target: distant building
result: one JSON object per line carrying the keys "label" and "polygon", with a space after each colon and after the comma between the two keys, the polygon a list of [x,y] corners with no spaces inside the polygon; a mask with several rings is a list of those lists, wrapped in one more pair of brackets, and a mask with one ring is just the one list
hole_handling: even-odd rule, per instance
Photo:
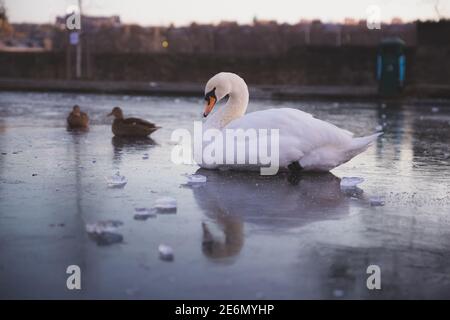
{"label": "distant building", "polygon": [[450,46],[449,36],[450,34],[450,20],[445,20],[443,19],[437,22],[433,21],[417,22],[417,41],[418,45],[423,46]]}
{"label": "distant building", "polygon": [[[82,15],[82,40],[85,55],[100,53],[162,53],[244,55],[269,55],[286,53],[303,46],[351,46],[376,47],[383,38],[396,36],[402,38],[408,46],[416,46],[419,29],[421,44],[446,42],[444,35],[450,33],[447,26],[450,22],[434,23],[403,23],[398,19],[393,19],[391,24],[382,24],[381,29],[369,30],[365,20],[345,19],[344,23],[324,23],[319,20],[302,20],[296,24],[278,23],[272,20],[262,20],[255,18],[251,24],[241,25],[234,21],[223,21],[214,25],[192,23],[191,25],[182,27],[168,26],[143,27],[138,25],[122,24],[119,16],[105,16],[99,17]],[[69,31],[66,26],[67,16],[59,16],[54,25],[18,24],[12,26],[16,29],[11,36],[1,38],[0,50],[40,51],[67,51],[69,44]]]}
{"label": "distant building", "polygon": [[17,52],[32,52],[51,51],[53,48],[53,44],[52,37],[53,27],[48,25],[24,24],[10,24],[10,31],[0,37],[0,51]]}
{"label": "distant building", "polygon": [[20,42],[7,40],[8,41],[0,41],[0,51],[7,52],[41,52],[46,51],[46,49],[38,43],[29,42],[23,43]]}
{"label": "distant building", "polygon": [[[90,28],[113,27],[117,27],[121,26],[121,22],[120,17],[116,15],[114,16],[91,16],[83,15],[81,21],[82,19],[82,27]],[[56,19],[56,25],[63,29],[66,28],[66,22],[68,15],[63,16],[58,16]]]}

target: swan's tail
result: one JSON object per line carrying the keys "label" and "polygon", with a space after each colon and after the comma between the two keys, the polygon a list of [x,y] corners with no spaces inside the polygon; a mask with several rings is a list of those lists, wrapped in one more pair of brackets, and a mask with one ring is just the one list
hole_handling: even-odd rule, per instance
{"label": "swan's tail", "polygon": [[347,152],[350,157],[353,157],[363,152],[370,146],[375,142],[378,137],[383,134],[383,132],[379,132],[369,136],[353,138],[350,146]]}

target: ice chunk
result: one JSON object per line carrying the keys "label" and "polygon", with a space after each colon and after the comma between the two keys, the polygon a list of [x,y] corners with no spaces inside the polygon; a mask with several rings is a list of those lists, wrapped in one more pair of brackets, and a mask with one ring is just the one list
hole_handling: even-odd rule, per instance
{"label": "ice chunk", "polygon": [[377,125],[375,128],[376,131],[383,131],[383,126],[381,125]]}
{"label": "ice chunk", "polygon": [[159,212],[176,212],[177,208],[177,200],[171,197],[163,197],[158,199],[155,202],[154,208]]}
{"label": "ice chunk", "polygon": [[117,228],[123,224],[121,221],[115,220],[107,220],[105,221],[99,221],[95,223],[90,224],[86,224],[86,230],[89,235],[97,244],[101,246],[114,244],[115,243],[119,243],[123,241],[123,236],[117,232]]}
{"label": "ice chunk", "polygon": [[353,187],[347,188],[341,187],[341,192],[343,192],[346,196],[350,197],[350,199],[354,200],[358,200],[362,199],[363,194],[364,192],[365,191],[358,187]]}
{"label": "ice chunk", "polygon": [[109,188],[123,188],[127,183],[127,178],[124,176],[120,175],[120,173],[118,170],[115,174],[110,177],[107,178],[107,183]]}
{"label": "ice chunk", "polygon": [[359,177],[343,177],[341,180],[340,185],[341,189],[345,189],[356,188],[360,183],[364,182],[364,179]]}
{"label": "ice chunk", "polygon": [[92,234],[91,237],[99,246],[104,246],[123,242],[123,237],[121,234],[113,232],[103,232],[99,234]]}
{"label": "ice chunk", "polygon": [[187,184],[190,185],[196,185],[206,183],[207,179],[207,177],[199,174],[193,174],[188,176],[187,175],[187,180],[188,180]]}
{"label": "ice chunk", "polygon": [[135,208],[135,212],[134,219],[137,220],[147,220],[147,219],[152,217],[156,217],[156,213],[155,210],[146,208]]}
{"label": "ice chunk", "polygon": [[164,244],[160,244],[158,248],[159,254],[160,259],[166,261],[173,261],[174,257],[174,253],[172,248],[169,246]]}
{"label": "ice chunk", "polygon": [[432,107],[431,110],[434,114],[435,113],[439,112],[440,109],[437,107]]}
{"label": "ice chunk", "polygon": [[375,196],[370,198],[370,202],[371,206],[384,206],[385,204],[385,202],[383,198],[378,196]]}
{"label": "ice chunk", "polygon": [[94,233],[111,232],[115,232],[118,228],[119,227],[123,225],[123,222],[122,222],[118,220],[106,220],[102,221],[99,221],[94,223],[88,224],[86,224],[86,231],[89,233]]}

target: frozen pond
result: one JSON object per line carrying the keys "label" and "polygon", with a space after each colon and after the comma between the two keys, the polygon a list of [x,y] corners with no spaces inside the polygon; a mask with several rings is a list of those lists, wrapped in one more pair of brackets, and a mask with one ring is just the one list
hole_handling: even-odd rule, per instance
{"label": "frozen pond", "polygon": [[[202,99],[97,95],[18,93],[1,92],[0,98],[0,298],[223,298],[266,299],[337,298],[450,298],[450,108],[440,105],[402,105],[394,104],[251,101],[249,111],[273,107],[299,108],[360,135],[372,134],[380,124],[386,134],[370,150],[328,174],[305,175],[297,186],[290,185],[283,174],[273,177],[227,172],[199,171],[208,181],[198,186],[186,186],[187,175],[197,172],[198,166],[176,165],[170,161],[171,150],[170,135],[175,128],[192,129],[193,121],[201,119]],[[148,140],[135,143],[113,138],[107,113],[116,105],[123,107],[125,114],[143,117],[163,127]],[[85,225],[101,220],[118,220],[124,223],[118,228],[124,241],[106,246],[98,245],[86,232]],[[65,129],[65,117],[75,102],[91,115],[91,127],[88,132],[72,133]],[[176,199],[176,211],[154,214],[147,219],[134,219],[136,212],[143,214],[164,196],[167,204]],[[66,267],[77,264],[82,269],[82,291],[69,291],[66,287]],[[381,290],[368,290],[366,285],[368,265],[378,265],[381,269]],[[360,177],[364,179],[357,190],[341,191],[341,177]],[[125,186],[109,189],[106,179],[118,171],[128,179]],[[173,248],[173,259],[161,259],[159,250],[169,254]]]}

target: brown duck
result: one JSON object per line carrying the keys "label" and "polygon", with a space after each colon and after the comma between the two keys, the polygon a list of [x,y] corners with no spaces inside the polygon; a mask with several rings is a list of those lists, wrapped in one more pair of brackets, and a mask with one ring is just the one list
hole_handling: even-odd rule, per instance
{"label": "brown duck", "polygon": [[87,128],[89,123],[89,119],[88,115],[84,112],[81,112],[79,105],[75,105],[72,111],[69,115],[67,119],[68,126],[73,129],[78,128]]}
{"label": "brown duck", "polygon": [[112,115],[115,117],[114,121],[112,125],[112,131],[115,136],[124,137],[145,137],[149,135],[155,131],[160,128],[154,124],[145,120],[137,118],[124,118],[123,113],[120,107],[115,107],[108,116]]}

